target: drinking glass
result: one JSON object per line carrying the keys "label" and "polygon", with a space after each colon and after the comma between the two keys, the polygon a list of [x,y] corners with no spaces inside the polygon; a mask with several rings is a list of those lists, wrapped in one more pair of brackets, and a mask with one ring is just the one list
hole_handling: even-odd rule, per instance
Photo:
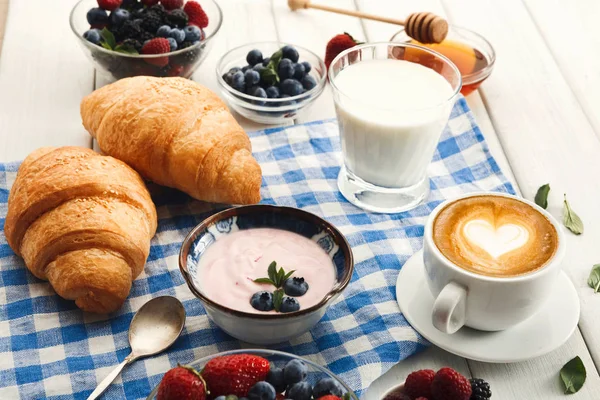
{"label": "drinking glass", "polygon": [[[338,178],[338,186],[345,198],[356,206],[370,211],[384,213],[397,213],[414,208],[426,198],[429,191],[428,166],[462,85],[461,73],[447,57],[425,47],[406,43],[392,43],[384,42],[356,46],[341,53],[332,62],[328,73],[333,92],[343,154],[343,163]],[[412,106],[404,100],[402,105],[394,103],[403,96],[418,96],[419,87],[415,87],[408,70],[393,75],[389,79],[402,79],[406,81],[407,92],[391,93],[388,87],[378,87],[375,92],[379,99],[371,99],[366,96],[348,95],[336,83],[336,79],[342,71],[352,65],[371,60],[400,60],[419,64],[442,76],[450,84],[449,96],[440,102],[432,99],[431,104]],[[369,80],[370,72],[359,78]],[[383,105],[381,100],[385,97],[390,100]],[[376,63],[370,63],[368,68],[377,67]]]}

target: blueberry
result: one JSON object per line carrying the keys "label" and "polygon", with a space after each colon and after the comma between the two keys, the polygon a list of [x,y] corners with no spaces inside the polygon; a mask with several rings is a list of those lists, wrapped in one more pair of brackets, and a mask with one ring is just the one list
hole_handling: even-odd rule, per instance
{"label": "blueberry", "polygon": [[311,90],[318,85],[314,77],[310,75],[307,74],[302,80],[301,82],[303,87],[307,90]]}
{"label": "blueberry", "polygon": [[248,395],[249,400],[276,400],[276,392],[274,388],[270,383],[263,381],[259,381],[249,390]]}
{"label": "blueberry", "polygon": [[307,74],[311,71],[312,67],[310,63],[306,61],[305,61],[301,63],[303,64],[301,65],[303,65],[305,69],[305,73]]}
{"label": "blueberry", "polygon": [[252,66],[248,65],[244,66],[241,70],[242,72],[246,72],[248,70],[252,68]]}
{"label": "blueberry", "polygon": [[275,389],[276,393],[282,393],[286,389],[286,385],[284,381],[283,369],[272,366],[271,367],[266,377],[266,381],[270,383]]}
{"label": "blueberry", "polygon": [[104,10],[100,8],[93,8],[88,11],[87,16],[87,20],[90,25],[95,26],[100,26],[104,25],[108,23],[108,15],[105,10]]}
{"label": "blueberry", "polygon": [[192,42],[197,41],[201,39],[202,33],[200,29],[197,26],[193,25],[189,25],[184,28],[185,38],[186,41],[190,41]]}
{"label": "blueberry", "polygon": [[295,96],[301,94],[303,89],[303,87],[301,83],[296,80],[292,79],[286,79],[281,83],[280,90],[283,94],[287,94],[291,96]]}
{"label": "blueberry", "polygon": [[181,43],[186,40],[186,35],[184,31],[180,29],[174,28],[176,29],[172,29],[169,34],[169,37],[173,38],[178,42],[176,43]]}
{"label": "blueberry", "polygon": [[231,85],[233,74],[236,72],[232,73],[231,71],[222,75],[223,80],[228,84]]}
{"label": "blueberry", "polygon": [[246,86],[249,87],[258,84],[260,80],[260,75],[257,71],[253,70],[247,70],[244,75],[246,83]]}
{"label": "blueberry", "polygon": [[315,398],[319,398],[323,396],[329,395],[333,395],[341,398],[343,394],[343,389],[334,379],[327,377],[318,381],[315,385],[313,389],[313,395]]}
{"label": "blueberry", "polygon": [[245,86],[244,73],[241,71],[236,71],[238,72],[234,73],[231,79],[231,87],[238,91],[243,92]]}
{"label": "blueberry", "polygon": [[289,297],[285,296],[280,307],[280,311],[281,313],[285,313],[294,312],[300,310],[300,305],[298,301],[293,297]]}
{"label": "blueberry", "polygon": [[266,67],[269,63],[270,61],[270,57],[266,57],[268,58],[264,58],[262,64],[262,65]]}
{"label": "blueberry", "polygon": [[[262,98],[267,98],[267,95],[265,91],[262,87],[257,86],[256,88],[255,86],[249,94],[252,96]],[[265,103],[264,101],[260,100],[253,100],[253,103],[257,105],[264,105]]]}
{"label": "blueberry", "polygon": [[259,72],[260,75],[261,73],[261,71],[265,69],[266,69],[263,65],[259,63],[260,64],[256,64],[252,69],[255,71]]}
{"label": "blueberry", "polygon": [[[281,106],[289,106],[295,103],[293,100],[288,100],[290,101],[284,101],[278,104]],[[291,96],[284,94],[282,96],[281,94],[279,98],[287,98],[291,97]]]}
{"label": "blueberry", "polygon": [[298,80],[300,81],[305,75],[305,69],[303,64],[299,63],[295,63],[294,66],[294,73],[293,78]]}
{"label": "blueberry", "polygon": [[229,71],[229,73],[233,74],[239,71],[241,71],[241,68],[237,67],[232,67]]}
{"label": "blueberry", "polygon": [[124,9],[118,8],[111,12],[109,18],[111,25],[116,27],[120,26],[126,21],[130,18],[130,12]]}
{"label": "blueberry", "polygon": [[94,44],[99,44],[101,39],[100,31],[97,29],[90,29],[83,34],[83,37],[88,41]]}
{"label": "blueberry", "polygon": [[226,400],[226,397],[222,395],[217,397],[213,400]]}
{"label": "blueberry", "polygon": [[[273,310],[274,306],[273,301],[273,297],[272,293],[266,291],[262,291],[254,294],[251,299],[250,303],[252,307],[260,311],[269,311]],[[234,85],[235,83],[235,78],[237,74],[241,73],[240,71],[234,75],[233,79],[232,86],[238,90]]]}
{"label": "blueberry", "polygon": [[311,383],[304,381],[293,384],[286,392],[286,398],[293,400],[311,400],[312,396],[312,388]]}
{"label": "blueberry", "polygon": [[295,359],[288,362],[283,369],[284,373],[284,379],[285,383],[289,386],[302,381],[306,379],[308,372],[308,368],[305,363],[300,360]]}
{"label": "blueberry", "polygon": [[309,285],[305,282],[304,278],[298,277],[294,277],[288,279],[284,282],[283,287],[285,294],[289,296],[302,296],[309,290]]}
{"label": "blueberry", "polygon": [[271,86],[266,89],[266,93],[268,98],[279,98],[280,94],[279,89],[275,86]]}
{"label": "blueberry", "polygon": [[246,61],[247,61],[249,65],[253,66],[259,63],[262,63],[263,59],[263,55],[262,54],[259,50],[255,49],[253,49],[247,54]]}
{"label": "blueberry", "polygon": [[277,73],[281,81],[282,80],[288,79],[293,77],[295,70],[292,62],[288,59],[282,59],[278,65],[278,69]]}
{"label": "blueberry", "polygon": [[285,46],[281,49],[282,53],[282,57],[285,58],[289,59],[294,63],[298,62],[299,56],[298,52],[297,51],[294,47],[290,46]]}
{"label": "blueberry", "polygon": [[167,40],[169,41],[170,47],[170,51],[176,51],[178,47],[177,41],[173,38],[172,37],[168,37]]}
{"label": "blueberry", "polygon": [[172,29],[171,27],[167,25],[162,25],[164,26],[159,27],[156,34],[159,37],[167,38]]}

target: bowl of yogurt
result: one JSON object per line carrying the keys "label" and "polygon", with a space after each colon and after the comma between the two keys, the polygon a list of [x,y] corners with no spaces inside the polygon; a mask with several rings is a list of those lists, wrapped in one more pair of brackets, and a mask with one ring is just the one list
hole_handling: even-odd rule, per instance
{"label": "bowl of yogurt", "polygon": [[352,251],[346,239],[336,227],[316,215],[300,209],[268,205],[253,205],[228,209],[212,215],[193,229],[184,240],[179,257],[180,270],[190,290],[202,303],[210,319],[228,334],[238,339],[255,344],[273,344],[289,340],[310,330],[324,315],[328,307],[343,291],[350,282],[354,267]]}

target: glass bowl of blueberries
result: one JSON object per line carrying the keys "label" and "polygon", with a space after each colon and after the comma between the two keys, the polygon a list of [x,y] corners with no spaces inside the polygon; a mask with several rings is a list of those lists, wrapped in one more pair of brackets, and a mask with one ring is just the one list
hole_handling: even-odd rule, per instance
{"label": "glass bowl of blueberries", "polygon": [[99,72],[110,80],[142,75],[162,77],[190,77],[207,56],[214,38],[222,25],[222,12],[215,0],[80,0],[71,11],[70,25],[83,50]]}
{"label": "glass bowl of blueberries", "polygon": [[262,42],[244,45],[231,50],[222,57],[217,66],[217,78],[222,95],[236,112],[253,121],[266,124],[280,124],[297,117],[300,112],[311,104],[323,91],[326,83],[327,69],[321,58],[310,50],[294,45],[277,42]]}

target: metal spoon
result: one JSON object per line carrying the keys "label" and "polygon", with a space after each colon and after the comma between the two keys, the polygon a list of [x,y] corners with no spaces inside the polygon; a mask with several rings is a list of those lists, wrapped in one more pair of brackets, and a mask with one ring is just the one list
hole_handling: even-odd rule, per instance
{"label": "metal spoon", "polygon": [[184,326],[186,317],[185,310],[181,302],[172,296],[163,296],[152,299],[141,307],[132,320],[129,330],[129,341],[132,351],[97,387],[86,400],[92,400],[99,397],[119,374],[126,365],[140,358],[154,355],[163,351],[173,344],[180,334]]}

